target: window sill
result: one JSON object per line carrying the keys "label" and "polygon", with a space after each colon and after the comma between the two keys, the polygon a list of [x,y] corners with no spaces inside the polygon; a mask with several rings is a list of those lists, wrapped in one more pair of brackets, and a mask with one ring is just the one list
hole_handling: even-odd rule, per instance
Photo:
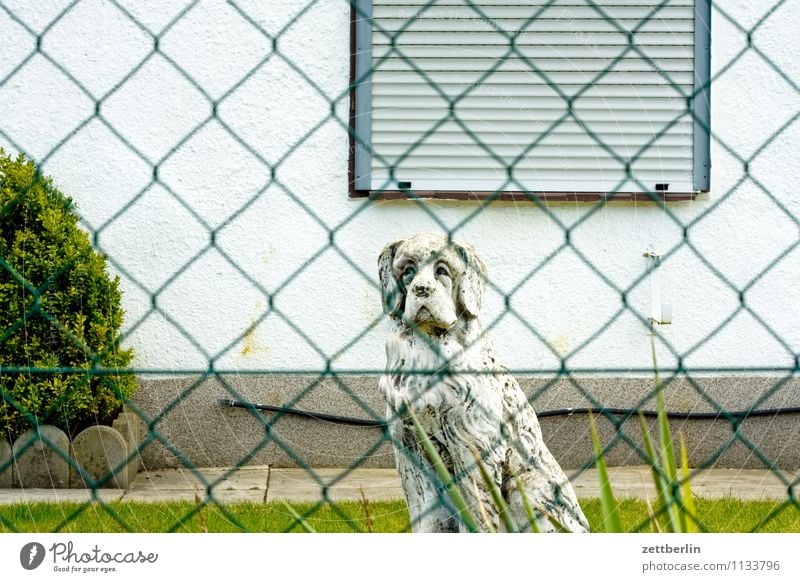
{"label": "window sill", "polygon": [[438,190],[434,191],[374,190],[351,190],[349,195],[350,199],[395,200],[428,199],[466,201],[496,200],[501,201],[529,201],[538,200],[548,202],[592,202],[603,200],[610,202],[679,202],[695,200],[701,192],[673,192],[669,193],[625,192],[610,193],[606,192],[528,192],[511,191],[493,192],[469,191],[448,191]]}

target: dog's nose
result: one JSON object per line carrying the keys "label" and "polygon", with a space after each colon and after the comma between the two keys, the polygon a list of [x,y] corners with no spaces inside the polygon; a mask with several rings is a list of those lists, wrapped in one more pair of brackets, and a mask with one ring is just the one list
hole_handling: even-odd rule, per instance
{"label": "dog's nose", "polygon": [[432,286],[424,283],[418,283],[413,286],[412,291],[415,296],[422,298],[428,297],[432,294],[433,290]]}

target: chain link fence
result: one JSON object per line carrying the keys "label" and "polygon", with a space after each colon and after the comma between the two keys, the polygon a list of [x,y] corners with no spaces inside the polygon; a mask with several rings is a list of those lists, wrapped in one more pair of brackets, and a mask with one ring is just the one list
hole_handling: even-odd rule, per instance
{"label": "chain link fence", "polygon": [[[657,338],[665,394],[681,391],[706,408],[672,411],[681,422],[714,420],[728,434],[693,463],[692,479],[738,447],[751,466],[766,468],[786,487],[786,497],[752,526],[757,531],[780,515],[798,511],[794,458],[773,445],[797,427],[797,336],[790,322],[798,306],[792,283],[799,224],[790,168],[779,186],[764,173],[763,162],[778,149],[797,151],[792,136],[800,110],[797,70],[771,38],[775,22],[790,23],[800,9],[787,0],[755,3],[747,9],[711,2],[712,46],[726,33],[742,40],[726,43],[706,80],[687,82],[660,68],[656,73],[685,106],[678,115],[710,138],[712,160],[737,171],[711,184],[711,193],[673,197],[636,165],[677,122],[648,120],[653,137],[632,150],[582,118],[578,101],[633,56],[657,68],[637,34],[687,2],[540,2],[509,32],[503,19],[513,3],[466,1],[376,3],[405,15],[392,31],[367,2],[270,3],[177,1],[141,3],[118,0],[30,3],[0,0],[0,143],[8,153],[24,153],[59,185],[64,168],[72,168],[72,183],[101,182],[100,193],[74,194],[83,229],[122,279],[126,312],[122,344],[137,349],[132,368],[101,365],[102,357],[118,350],[118,338],[95,350],[47,308],[48,285],[69,273],[79,256],[35,280],[25,280],[22,266],[2,256],[0,284],[31,298],[0,338],[7,347],[37,321],[86,355],[86,367],[3,360],[0,373],[4,407],[23,416],[27,428],[50,423],[69,394],[102,378],[102,386],[124,397],[128,413],[140,417],[145,433],[118,469],[156,445],[163,447],[204,485],[196,504],[175,518],[174,531],[211,505],[242,531],[249,528],[218,499],[227,478],[272,446],[322,487],[323,497],[300,512],[285,529],[289,531],[326,508],[356,532],[365,529],[351,510],[329,497],[328,491],[392,440],[381,407],[365,400],[337,367],[340,356],[364,340],[381,341],[387,314],[375,315],[338,349],[331,349],[319,327],[311,329],[305,316],[296,318],[280,299],[303,300],[292,288],[322,260],[334,260],[341,279],[304,281],[301,286],[365,286],[373,302],[382,295],[374,260],[344,241],[343,233],[377,205],[391,204],[406,229],[437,230],[459,239],[467,234],[471,223],[500,212],[509,196],[525,212],[541,212],[561,243],[520,253],[506,268],[518,271],[517,285],[487,284],[498,308],[486,327],[494,334],[506,317],[545,346],[554,366],[510,366],[517,376],[539,375],[528,395],[536,410],[560,384],[582,397],[586,410],[552,411],[570,418],[560,438],[589,440],[587,411],[597,415],[607,458],[623,448],[640,464],[647,463],[635,411],[653,408],[654,384],[622,409],[604,396],[598,381],[638,374],[652,379],[652,365],[628,362],[629,345],[616,345],[620,360],[575,364],[622,321]],[[562,102],[552,124],[540,125],[539,140],[525,144],[519,157],[487,142],[461,118],[458,103],[480,89],[511,58]],[[443,113],[403,151],[386,154],[359,131],[354,96],[393,57],[424,81],[444,102]],[[485,156],[504,167],[509,177],[477,194],[456,221],[447,203],[428,203],[425,198],[454,197],[410,187],[394,172],[445,123],[457,123]],[[211,378],[224,388],[224,398],[241,404],[258,430],[257,444],[213,479],[199,471],[197,457],[161,429],[162,422]],[[276,431],[327,380],[356,405],[375,440],[349,466],[331,474],[316,470],[306,453]],[[596,146],[620,164],[619,184],[591,197],[530,191],[517,170],[563,122],[579,126]],[[586,277],[612,295],[615,308],[595,318],[590,307],[582,318],[592,332],[566,349],[540,329],[535,314],[515,304],[516,293],[569,253]],[[690,298],[698,312],[722,293],[736,298],[722,318],[687,344],[677,340],[633,299],[649,290],[655,266],[687,254],[701,264],[710,293]],[[415,34],[446,35],[435,23],[454,7],[493,30],[499,55],[480,62],[477,83],[462,83],[455,97],[428,56],[404,53],[404,41]],[[621,282],[613,264],[598,260],[580,244],[586,225],[611,214],[655,211],[669,241],[643,270]],[[324,243],[275,266],[277,275],[267,283],[253,273],[257,254],[233,252],[220,240],[270,195],[282,199],[263,228],[323,233]],[[548,9],[566,6],[581,13],[559,22],[574,47],[591,46],[605,64],[585,83],[565,85],[563,71],[549,72],[520,51],[520,36],[554,20]],[[697,113],[694,100],[713,91],[732,91],[725,75],[743,66],[762,68],[769,101],[741,111],[744,117],[762,108],[771,112],[734,132]],[[263,366],[230,364],[229,353],[259,353],[253,332],[266,323],[284,328],[304,346],[295,360],[320,364]],[[764,334],[784,363],[739,356],[693,365],[690,358],[729,331],[747,316],[754,346]],[[209,342],[171,308],[182,301],[226,318],[245,297],[260,306],[244,325],[232,316],[233,331]],[[72,378],[45,418],[29,412],[9,391],[15,379]],[[154,231],[173,248],[170,257],[136,258],[137,242],[117,243],[112,233],[132,215],[162,225]],[[222,298],[169,297],[175,282],[214,267],[248,291]],[[273,408],[255,406],[231,377],[294,377],[303,387]],[[147,410],[120,385],[129,377],[189,378],[159,411]],[[92,500],[65,514],[56,531],[98,506],[122,530],[137,530],[101,493],[115,479],[110,472],[96,480],[85,474]],[[350,168],[351,199],[343,205],[309,195],[319,184],[296,180],[298,172],[330,177],[330,164]],[[778,240],[745,256],[721,256],[717,245],[749,248],[736,234],[738,222],[750,221],[749,208],[769,215],[764,240]],[[197,167],[184,160],[206,155],[197,139],[214,131],[210,154],[247,160],[230,168]],[[729,409],[720,396],[744,378],[756,381],[759,388],[739,411]],[[357,67],[358,29],[364,27],[389,48]],[[582,23],[599,18],[627,39],[617,53],[596,32],[581,29]],[[140,331],[156,316],[173,351],[142,344]],[[82,470],[61,442],[45,433],[37,436],[77,473]],[[359,172],[368,171],[387,170],[383,184],[358,188]],[[255,97],[251,87],[260,76],[277,70],[265,96]],[[164,259],[169,277],[149,280],[148,262]],[[377,385],[384,361],[357,370]],[[738,108],[734,93],[720,96],[720,116]],[[576,460],[572,478],[595,464],[592,453]],[[719,237],[696,236],[718,215]],[[742,427],[757,417],[765,417],[757,438]],[[14,514],[0,511],[1,526],[15,532]],[[765,315],[755,299],[772,296],[775,308]],[[38,445],[35,437],[13,452],[17,458]],[[311,415],[333,423],[343,419],[312,409]],[[12,455],[0,460],[0,472],[12,472]],[[346,183],[324,196],[347,198]],[[757,193],[758,204],[740,195],[749,188]],[[634,183],[636,196],[614,194]],[[342,325],[334,311],[327,323],[328,329]],[[707,388],[710,375],[723,385],[716,391]],[[655,517],[643,516],[637,529],[644,530]],[[570,163],[569,147],[558,156]],[[165,79],[155,88],[146,78]],[[0,213],[13,212],[14,199]],[[451,504],[442,487],[441,503]],[[220,261],[209,267],[210,252]]]}

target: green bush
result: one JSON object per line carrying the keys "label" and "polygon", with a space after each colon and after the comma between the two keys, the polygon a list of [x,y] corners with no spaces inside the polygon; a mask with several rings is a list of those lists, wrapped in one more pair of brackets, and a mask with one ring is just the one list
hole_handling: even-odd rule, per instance
{"label": "green bush", "polygon": [[[135,377],[107,372],[129,367],[133,351],[119,349],[119,331],[123,316],[118,276],[112,279],[106,271],[106,259],[92,248],[88,235],[78,228],[72,200],[61,193],[50,179],[40,175],[34,163],[21,155],[14,160],[0,148],[0,389],[3,397],[0,401],[0,430],[11,440],[35,424],[54,424],[72,435],[91,424],[107,424],[135,389]],[[44,368],[52,371],[40,373],[19,368]]]}

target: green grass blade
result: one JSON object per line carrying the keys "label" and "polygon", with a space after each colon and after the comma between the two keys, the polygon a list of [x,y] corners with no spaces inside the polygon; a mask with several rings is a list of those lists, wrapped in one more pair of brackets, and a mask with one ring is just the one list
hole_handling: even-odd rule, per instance
{"label": "green grass blade", "polygon": [[300,525],[306,533],[317,533],[315,529],[309,524],[307,520],[300,515],[294,508],[285,501],[282,501],[283,506],[287,509],[292,516]]}
{"label": "green grass blade", "polygon": [[442,483],[452,502],[459,516],[470,531],[475,532],[480,530],[464,499],[457,485],[446,468],[444,463],[418,419],[407,403],[406,409],[414,425],[417,436],[423,446],[424,451],[432,465],[435,472]]}
{"label": "green grass blade", "polygon": [[598,470],[600,482],[600,496],[604,519],[604,527],[606,532],[611,533],[619,533],[623,532],[620,517],[618,511],[618,504],[614,496],[610,482],[604,457],[593,415],[590,415],[590,421],[592,441],[596,458],[596,465]]}
{"label": "green grass blade", "polygon": [[682,480],[682,494],[683,508],[681,513],[685,515],[685,522],[686,526],[684,531],[687,533],[695,533],[700,532],[696,520],[697,513],[689,477],[688,455],[686,449],[684,436],[682,432],[679,436],[680,442],[680,448]]}
{"label": "green grass blade", "polygon": [[677,481],[677,469],[668,417],[667,417],[662,385],[657,365],[654,340],[651,337],[652,345],[652,354],[655,377],[657,416],[659,428],[659,434],[661,442],[662,458],[661,460],[667,477],[673,481]]}
{"label": "green grass blade", "polygon": [[645,502],[647,511],[650,521],[650,529],[652,533],[663,533],[658,518],[652,505],[648,497],[645,497]]}
{"label": "green grass blade", "polygon": [[680,503],[680,491],[678,487],[678,475],[677,468],[669,423],[665,410],[665,406],[663,396],[659,387],[657,394],[657,404],[659,431],[661,450],[661,461],[664,472],[668,481],[670,500],[671,503]]}
{"label": "green grass blade", "polygon": [[480,498],[480,496],[475,479],[471,475],[470,480],[473,487],[473,493],[477,501],[479,513],[484,522],[489,533],[497,533],[487,514],[485,507]]}
{"label": "green grass blade", "polygon": [[[673,505],[670,503],[671,497],[667,483],[664,478],[663,469],[657,456],[652,442],[644,416],[640,410],[639,417],[645,451],[651,468],[651,472],[657,493],[656,508],[665,508],[667,515],[667,530],[672,533],[676,533],[677,521]],[[660,530],[658,523],[654,524],[655,529]]]}
{"label": "green grass blade", "polygon": [[489,489],[494,503],[505,526],[507,531],[511,533],[519,533],[519,528],[515,521],[507,504],[496,484],[489,474],[477,450],[470,444],[470,449],[475,460],[485,486]]}
{"label": "green grass blade", "polygon": [[677,520],[677,532],[685,531],[685,523],[684,514],[680,509],[681,505],[680,490],[678,486],[678,474],[670,427],[663,395],[663,388],[658,370],[655,346],[654,336],[651,336],[651,348],[655,379],[657,412],[661,450],[661,466],[667,479],[669,497],[668,504],[675,509]]}
{"label": "green grass blade", "polygon": [[530,502],[525,492],[522,482],[518,475],[513,475],[517,489],[520,494],[525,512],[529,522],[531,533],[541,533],[536,516],[530,504]]}

